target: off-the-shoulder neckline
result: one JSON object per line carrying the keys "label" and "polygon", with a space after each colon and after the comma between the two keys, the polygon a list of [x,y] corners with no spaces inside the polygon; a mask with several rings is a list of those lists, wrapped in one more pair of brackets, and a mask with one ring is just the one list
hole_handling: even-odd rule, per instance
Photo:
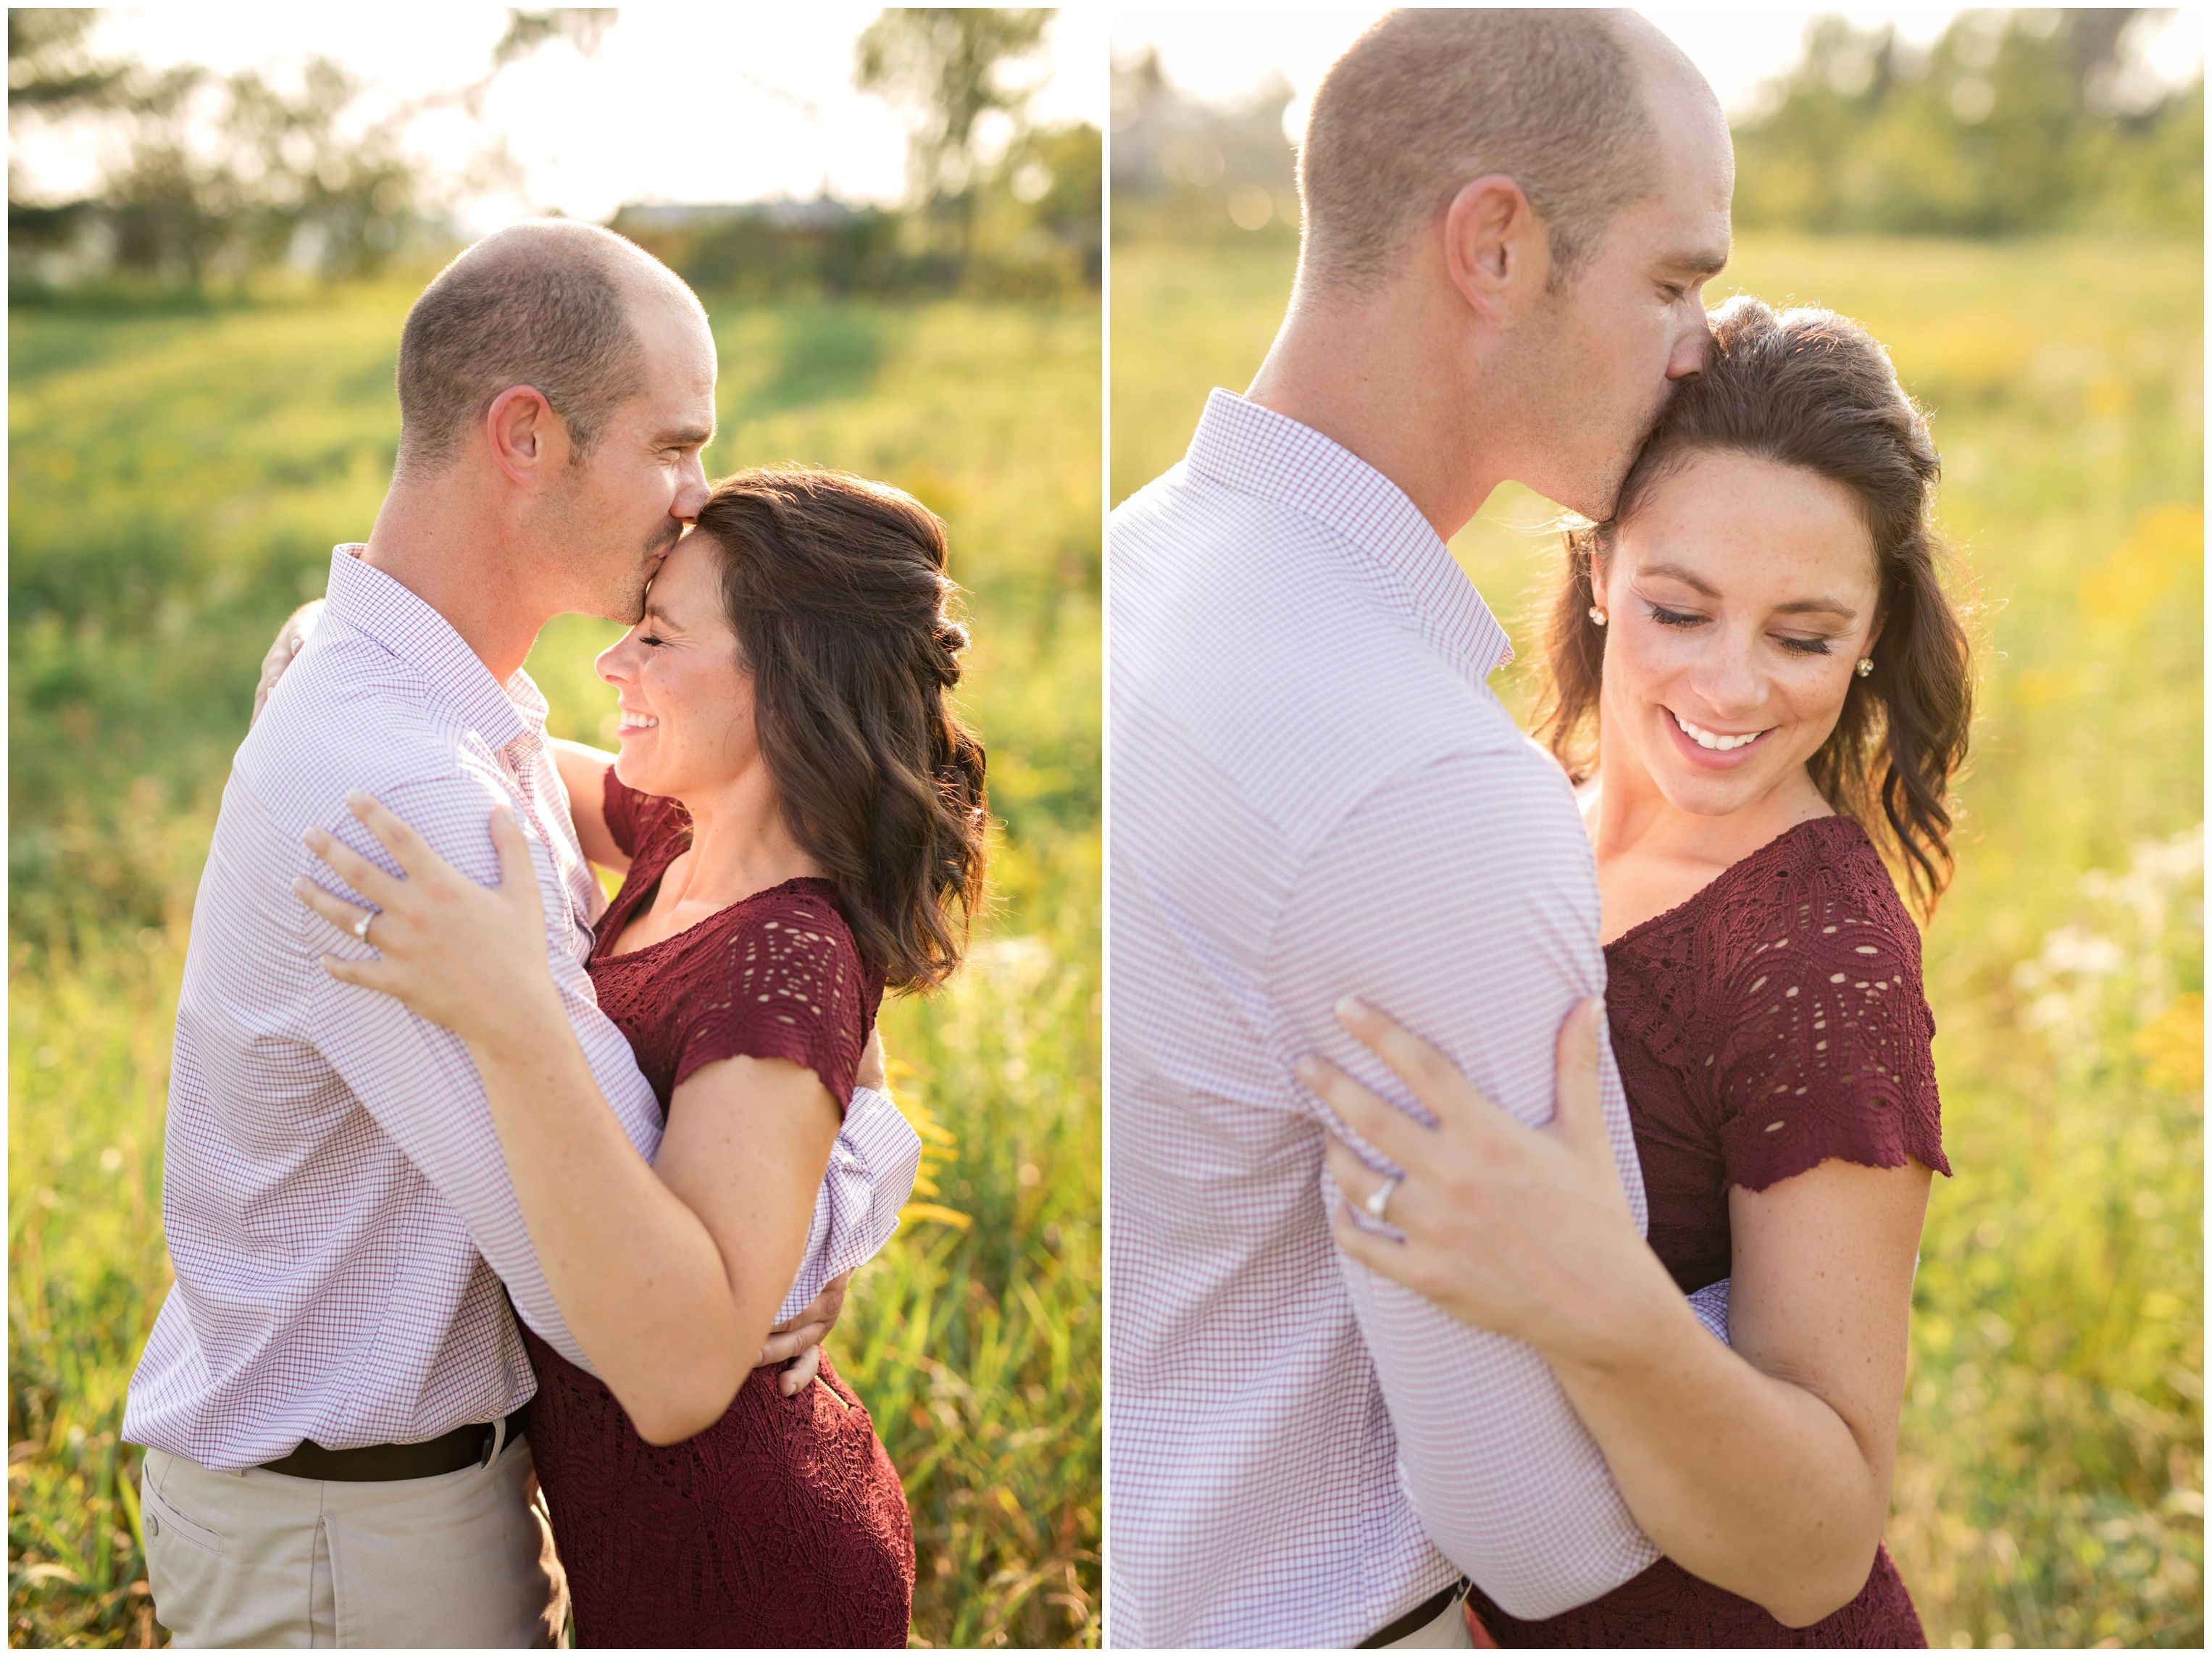
{"label": "off-the-shoulder neckline", "polygon": [[1796,822],[1723,870],[1677,905],[1637,924],[1602,946],[1607,955],[1633,941],[1647,932],[1679,920],[1709,901],[1717,890],[1741,879],[1744,871],[1765,864],[1781,847],[1805,832],[1830,825],[1846,824],[1860,841],[1872,848],[1863,826],[1845,813],[1833,813]]}

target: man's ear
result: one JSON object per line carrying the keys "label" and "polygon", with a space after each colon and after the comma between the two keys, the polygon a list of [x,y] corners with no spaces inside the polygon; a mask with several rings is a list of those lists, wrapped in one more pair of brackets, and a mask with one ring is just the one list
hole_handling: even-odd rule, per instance
{"label": "man's ear", "polygon": [[516,385],[501,391],[487,410],[483,428],[495,460],[514,483],[527,484],[541,482],[565,467],[568,456],[569,438],[566,425],[541,392],[529,385]]}
{"label": "man's ear", "polygon": [[1445,258],[1449,278],[1469,306],[1486,319],[1507,327],[1516,322],[1543,289],[1549,276],[1550,253],[1545,230],[1520,185],[1508,175],[1488,174],[1467,182],[1451,200],[1444,217]]}

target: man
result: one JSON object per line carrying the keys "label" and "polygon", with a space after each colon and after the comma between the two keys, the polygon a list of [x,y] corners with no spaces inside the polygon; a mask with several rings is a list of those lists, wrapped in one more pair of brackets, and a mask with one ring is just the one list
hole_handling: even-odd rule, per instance
{"label": "man", "polygon": [[[1376,24],[1332,70],[1316,96],[1299,161],[1304,232],[1290,313],[1246,397],[1215,391],[1184,462],[1117,510],[1110,538],[1114,733],[1111,1637],[1117,1645],[1466,1644],[1457,1600],[1462,1571],[1518,1616],[1564,1611],[1629,1579],[1654,1557],[1547,1369],[1526,1347],[1469,1328],[1342,1259],[1331,1242],[1322,1111],[1292,1067],[1318,1052],[1403,1102],[1407,1096],[1331,1016],[1349,992],[1430,1038],[1492,1099],[1531,1124],[1550,1115],[1555,1034],[1571,1007],[1603,988],[1595,874],[1565,778],[1516,728],[1485,680],[1509,655],[1504,634],[1443,544],[1504,480],[1601,517],[1674,379],[1698,373],[1709,343],[1699,290],[1727,258],[1733,153],[1711,91],[1664,37],[1629,14],[1564,11],[1401,11]],[[1640,1226],[1643,1193],[1617,1075],[1603,1059],[1604,1114]]]}
{"label": "man", "polygon": [[[344,804],[358,789],[398,810],[440,853],[489,885],[498,878],[487,825],[494,805],[509,805],[530,838],[547,918],[547,960],[598,1082],[639,1156],[655,1154],[660,1114],[623,1036],[596,1006],[584,966],[603,898],[580,850],[525,657],[546,620],[567,611],[635,622],[648,581],[708,493],[700,456],[714,429],[714,346],[699,302],[674,275],[622,239],[587,226],[547,221],[505,230],[465,252],[426,290],[408,317],[398,370],[403,427],[393,480],[367,545],[336,550],[325,612],[237,755],[198,895],[180,1000],[166,1150],[163,1220],[176,1278],[131,1387],[123,1435],[148,1448],[141,1500],[156,1612],[180,1645],[551,1645],[566,1617],[563,1581],[537,1514],[524,1411],[536,1384],[507,1304],[570,1359],[584,1363],[534,1258],[475,1071],[459,1038],[323,971],[325,950],[367,955],[374,944],[335,935],[293,895],[295,876],[322,875],[300,837],[318,825],[392,868]],[[880,1247],[914,1179],[920,1145],[887,1098],[858,1091],[832,1160],[787,1315]]]}

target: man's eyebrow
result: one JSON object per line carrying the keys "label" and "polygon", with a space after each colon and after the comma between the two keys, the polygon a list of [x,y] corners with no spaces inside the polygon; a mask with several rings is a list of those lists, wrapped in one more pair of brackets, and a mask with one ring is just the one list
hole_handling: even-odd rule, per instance
{"label": "man's eyebrow", "polygon": [[1717,251],[1710,249],[1686,252],[1671,257],[1666,263],[1667,269],[1702,278],[1709,278],[1718,274],[1727,264],[1729,250],[1723,248]]}
{"label": "man's eyebrow", "polygon": [[711,426],[702,428],[695,425],[662,433],[655,440],[655,447],[703,446],[711,440],[714,434],[714,428]]}

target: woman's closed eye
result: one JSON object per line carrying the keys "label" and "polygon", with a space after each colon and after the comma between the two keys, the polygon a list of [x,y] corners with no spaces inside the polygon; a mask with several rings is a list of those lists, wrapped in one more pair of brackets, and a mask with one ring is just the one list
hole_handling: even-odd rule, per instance
{"label": "woman's closed eye", "polygon": [[[1824,656],[1832,653],[1831,640],[1825,635],[1770,634],[1779,648],[1792,653]],[[1652,620],[1661,626],[1686,628],[1702,625],[1711,618],[1700,613],[1671,610],[1647,600],[1646,604]]]}

